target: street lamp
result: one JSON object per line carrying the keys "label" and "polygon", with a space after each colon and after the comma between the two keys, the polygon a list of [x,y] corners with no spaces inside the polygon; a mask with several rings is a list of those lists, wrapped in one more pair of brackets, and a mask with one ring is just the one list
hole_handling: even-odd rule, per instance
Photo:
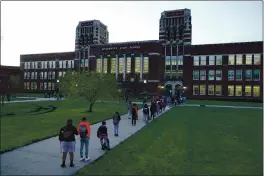
{"label": "street lamp", "polygon": [[147,80],[143,80],[143,83],[146,84],[147,82]]}
{"label": "street lamp", "polygon": [[59,80],[57,80],[57,83],[59,83]]}

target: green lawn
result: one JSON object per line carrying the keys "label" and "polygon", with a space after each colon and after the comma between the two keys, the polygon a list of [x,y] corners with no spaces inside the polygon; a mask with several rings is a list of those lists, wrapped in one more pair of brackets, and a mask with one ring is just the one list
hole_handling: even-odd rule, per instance
{"label": "green lawn", "polygon": [[125,104],[119,103],[120,104],[112,103],[97,103],[94,107],[94,112],[90,113],[87,113],[88,105],[83,102],[75,102],[71,103],[67,101],[47,101],[43,102],[35,102],[21,103],[5,104],[1,109],[2,114],[1,121],[1,151],[15,147],[23,145],[34,140],[39,139],[53,135],[58,134],[59,129],[65,124],[67,119],[72,118],[76,126],[78,124],[82,116],[87,117],[88,121],[92,124],[103,120],[111,117],[116,110],[122,113],[126,112],[126,108]]}
{"label": "green lawn", "polygon": [[107,153],[104,157],[80,170],[76,175],[253,175],[262,175],[263,157],[262,153],[263,147],[262,115],[263,111],[254,109],[243,109],[188,107],[177,107],[170,111],[130,138]]}
{"label": "green lawn", "polygon": [[190,104],[194,104],[209,105],[218,105],[235,106],[246,106],[259,107],[263,107],[263,103],[246,102],[241,102],[229,101],[225,101],[209,100],[190,100],[186,99],[188,100],[184,103]]}

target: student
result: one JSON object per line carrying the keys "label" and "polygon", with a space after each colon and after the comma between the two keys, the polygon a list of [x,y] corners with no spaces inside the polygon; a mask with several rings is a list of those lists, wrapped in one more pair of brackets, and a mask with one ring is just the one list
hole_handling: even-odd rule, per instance
{"label": "student", "polygon": [[67,122],[66,126],[65,126],[60,129],[59,136],[60,143],[61,153],[63,153],[62,158],[62,162],[61,167],[65,167],[66,166],[65,163],[67,155],[68,152],[70,156],[70,167],[74,167],[73,161],[74,157],[75,147],[75,135],[78,135],[78,132],[76,128],[72,125],[73,123],[73,122],[70,118]]}
{"label": "student", "polygon": [[[90,125],[87,121],[85,117],[83,117],[81,122],[79,124],[77,129],[80,136],[80,159],[81,161],[86,160],[84,161],[89,161],[89,155],[88,157],[89,149],[89,144],[91,129]],[[83,156],[83,148],[85,145],[85,159]]]}
{"label": "student", "polygon": [[143,110],[143,114],[145,123],[148,123],[149,119],[149,109],[147,104],[145,104]]}
{"label": "student", "polygon": [[106,123],[107,122],[103,121],[101,126],[98,128],[97,132],[97,136],[100,140],[101,146],[102,146],[102,150],[106,150],[104,149],[110,150],[110,144],[109,140],[108,135],[106,124]]}
{"label": "student", "polygon": [[120,114],[117,112],[116,111],[113,117],[114,132],[115,136],[119,136],[118,133],[119,125],[120,119],[121,121]]}
{"label": "student", "polygon": [[156,103],[154,101],[151,103],[150,110],[151,114],[151,118],[154,120],[156,109]]}
{"label": "student", "polygon": [[138,115],[137,108],[136,104],[133,104],[132,111],[132,126],[136,126],[136,120],[138,119]]}

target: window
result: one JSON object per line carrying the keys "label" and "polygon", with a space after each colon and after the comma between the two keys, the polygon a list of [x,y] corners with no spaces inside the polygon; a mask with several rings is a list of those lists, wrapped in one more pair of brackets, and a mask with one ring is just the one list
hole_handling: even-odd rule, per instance
{"label": "window", "polygon": [[51,82],[48,82],[48,90],[51,90]]}
{"label": "window", "polygon": [[59,68],[63,68],[63,67],[62,63],[64,62],[60,61],[59,62]]}
{"label": "window", "polygon": [[66,74],[65,70],[63,73],[62,71],[62,73],[63,78]]}
{"label": "window", "polygon": [[48,63],[48,68],[53,68],[53,63],[54,62],[50,61]]}
{"label": "window", "polygon": [[35,72],[35,79],[38,79],[38,74],[39,73]]}
{"label": "window", "polygon": [[178,56],[178,65],[183,65],[183,56]]}
{"label": "window", "polygon": [[31,72],[31,79],[35,79],[34,74],[34,72]]}
{"label": "window", "polygon": [[45,63],[44,68],[47,68],[47,61],[44,61],[44,65]]}
{"label": "window", "polygon": [[199,86],[197,85],[193,85],[193,95],[199,95]]}
{"label": "window", "polygon": [[55,72],[53,70],[52,75],[52,79],[55,79]]}
{"label": "window", "polygon": [[253,71],[253,80],[255,81],[259,81],[260,79],[260,70],[258,69],[254,70]]}
{"label": "window", "polygon": [[206,56],[201,56],[201,60],[200,65],[206,65]]}
{"label": "window", "polygon": [[71,61],[68,61],[68,68],[72,68],[71,63]]}
{"label": "window", "polygon": [[245,77],[246,81],[251,81],[252,79],[252,70],[245,70],[245,75],[246,79]]}
{"label": "window", "polygon": [[28,91],[30,88],[30,84],[31,83],[27,82],[27,87]]}
{"label": "window", "polygon": [[24,69],[27,69],[27,62],[24,62]]}
{"label": "window", "polygon": [[135,73],[140,73],[140,57],[135,57]]}
{"label": "window", "polygon": [[40,90],[43,90],[44,86],[43,82],[40,82],[40,86],[39,84]]}
{"label": "window", "polygon": [[27,72],[27,79],[30,79],[30,75],[31,77],[30,73],[31,72]]}
{"label": "window", "polygon": [[199,66],[199,56],[194,56],[193,59],[193,65],[195,66]]}
{"label": "window", "polygon": [[55,90],[55,83],[53,81],[51,84],[51,90]]}
{"label": "window", "polygon": [[168,66],[172,65],[170,63],[170,56],[166,56],[165,61],[166,67],[168,64]]}
{"label": "window", "polygon": [[242,70],[236,70],[236,81],[241,81],[242,79]]}
{"label": "window", "polygon": [[235,96],[242,96],[242,86],[240,85],[236,85],[235,88]]}
{"label": "window", "polygon": [[173,56],[171,57],[172,65],[176,65],[177,59],[177,57],[175,56]]}
{"label": "window", "polygon": [[62,72],[59,72],[59,77],[61,77],[62,76]]}
{"label": "window", "polygon": [[31,90],[37,90],[37,83],[35,82],[31,82]]}
{"label": "window", "polygon": [[148,73],[149,71],[149,57],[144,57],[143,64],[144,64],[143,69],[143,73]]}
{"label": "window", "polygon": [[35,66],[35,69],[38,69],[38,62],[34,62]]}
{"label": "window", "polygon": [[228,85],[228,96],[234,96],[234,85]]}
{"label": "window", "polygon": [[27,72],[24,72],[24,79],[27,79]]}
{"label": "window", "polygon": [[209,56],[209,65],[215,65],[215,56]]}
{"label": "window", "polygon": [[40,79],[43,79],[43,72],[40,72]]}
{"label": "window", "polygon": [[56,66],[56,61],[52,61],[53,63],[53,67],[55,70]]}
{"label": "window", "polygon": [[228,58],[228,65],[234,65],[235,63],[235,56],[233,55],[229,55]]}
{"label": "window", "polygon": [[206,93],[206,85],[200,85],[200,95],[205,95]]}
{"label": "window", "polygon": [[[67,64],[66,66],[67,61],[63,61],[63,68],[67,68]],[[83,60],[82,59],[82,61],[83,61]],[[49,90],[50,90],[50,89],[49,88]]]}
{"label": "window", "polygon": [[215,72],[214,70],[209,70],[208,75],[208,80],[215,80],[215,74],[214,76]]}
{"label": "window", "polygon": [[261,61],[260,56],[261,58],[260,54],[254,54],[254,65],[260,65],[261,63]]}
{"label": "window", "polygon": [[236,56],[236,65],[242,65],[243,63],[243,58],[241,54],[237,55]]}
{"label": "window", "polygon": [[127,66],[127,73],[131,73],[131,57],[127,57],[127,64],[126,62]]}
{"label": "window", "polygon": [[[35,67],[34,62],[29,63],[31,64],[31,68],[34,69],[35,69],[34,65]],[[32,83],[31,85],[31,90],[32,88]]]}
{"label": "window", "polygon": [[215,95],[220,96],[222,95],[222,86],[220,85],[216,85],[215,88]]}
{"label": "window", "polygon": [[44,79],[47,79],[47,72],[44,72]]}
{"label": "window", "polygon": [[208,85],[208,95],[214,95],[214,85]]}
{"label": "window", "polygon": [[44,82],[44,90],[47,90],[47,82]]}
{"label": "window", "polygon": [[219,80],[217,81],[222,80],[222,70],[216,70],[216,80]]}
{"label": "window", "polygon": [[252,87],[250,85],[246,85],[245,88],[245,96],[252,96],[252,91],[251,93],[252,89],[251,91]]}
{"label": "window", "polygon": [[74,60],[71,60],[71,65],[73,69],[74,67]]}
{"label": "window", "polygon": [[199,80],[199,70],[193,70],[193,80]]}
{"label": "window", "polygon": [[[88,59],[85,59],[85,67],[88,67]],[[71,62],[72,61],[68,61],[69,66],[70,64],[69,68],[72,68],[71,64],[70,66]]]}
{"label": "window", "polygon": [[101,73],[102,72],[101,67],[102,59],[96,59],[96,71],[97,73]]}
{"label": "window", "polygon": [[106,73],[107,73],[107,68],[108,64],[107,60],[108,62],[107,58],[104,58],[103,61],[103,72]]}
{"label": "window", "polygon": [[252,54],[247,54],[246,57],[246,65],[252,65]]}
{"label": "window", "polygon": [[119,73],[123,73],[124,71],[124,58],[119,58],[119,64],[118,69],[119,67],[118,71],[119,69]]}
{"label": "window", "polygon": [[216,58],[216,65],[222,65],[222,55],[217,55]]}
{"label": "window", "polygon": [[[206,80],[206,70],[200,70],[200,80]],[[199,72],[198,73],[199,75]],[[198,80],[199,80],[199,79],[198,78]]]}
{"label": "window", "polygon": [[111,58],[111,73],[115,73],[116,71],[116,58]]}
{"label": "window", "polygon": [[253,86],[253,96],[255,97],[259,97],[260,95],[260,86]]}
{"label": "window", "polygon": [[228,79],[229,81],[233,81],[234,79],[234,70],[228,70]]}

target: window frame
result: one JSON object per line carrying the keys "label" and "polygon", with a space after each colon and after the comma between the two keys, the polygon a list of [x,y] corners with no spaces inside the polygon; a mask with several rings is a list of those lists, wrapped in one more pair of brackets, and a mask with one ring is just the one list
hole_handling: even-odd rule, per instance
{"label": "window frame", "polygon": [[[208,85],[207,89],[208,95],[210,95],[211,97],[211,95],[215,95],[215,85]],[[210,87],[213,88],[213,93],[211,94],[210,93]]]}
{"label": "window frame", "polygon": [[[209,55],[209,65],[212,66],[216,64],[216,59],[215,55]],[[212,65],[212,63],[213,63],[213,64]]]}
{"label": "window frame", "polygon": [[[246,54],[245,57],[246,57],[245,60],[245,65],[252,65],[253,63],[253,55],[251,54]],[[250,62],[248,62],[249,60],[250,58]]]}
{"label": "window frame", "polygon": [[[228,70],[228,81],[234,81],[235,79],[235,70]],[[233,73],[232,79],[229,78],[231,78],[229,73],[233,72],[231,73]]]}
{"label": "window frame", "polygon": [[235,59],[235,55],[228,55],[228,65],[235,65],[235,61],[236,63]]}
{"label": "window frame", "polygon": [[[242,81],[243,77],[243,76],[242,72],[243,74],[242,69],[238,69],[240,70],[236,70],[235,76],[235,80],[238,81]],[[241,74],[241,79],[237,79],[237,73],[240,72]]]}
{"label": "window frame", "polygon": [[[198,81],[199,79],[202,80],[206,80],[206,70],[198,70],[199,72],[199,77]],[[204,79],[202,79],[202,74],[200,73],[204,73]]]}
{"label": "window frame", "polygon": [[[254,69],[253,72],[253,81],[260,81],[260,75],[261,77],[260,73],[260,69]],[[255,71],[258,71],[258,79],[255,79],[255,73],[254,75]]]}
{"label": "window frame", "polygon": [[[200,89],[199,85],[193,85],[193,95],[199,95],[200,91]],[[195,88],[198,88],[198,94],[195,94]]]}
{"label": "window frame", "polygon": [[[253,65],[261,65],[261,54],[253,54]],[[258,58],[258,62],[260,63],[256,63],[255,58],[255,56],[259,56],[256,58]]]}
{"label": "window frame", "polygon": [[[245,81],[252,81],[253,74],[252,73],[252,69],[246,69],[245,72]],[[250,79],[247,79],[247,71],[250,71]]]}
{"label": "window frame", "polygon": [[207,64],[207,57],[203,55],[201,56],[200,57],[200,66],[206,66]]}
{"label": "window frame", "polygon": [[[252,96],[252,86],[250,85],[245,85],[244,88],[244,92],[245,96],[250,97]],[[246,90],[248,86],[249,88],[250,86],[250,94],[248,96]]]}
{"label": "window frame", "polygon": [[[199,86],[199,95],[206,95],[206,84],[202,84],[200,85]],[[202,88],[204,88],[203,94],[202,92],[201,94],[201,90],[203,90]]]}
{"label": "window frame", "polygon": [[[241,54],[237,54],[236,56],[235,65],[243,65],[243,55]],[[241,58],[241,64],[238,64],[238,58],[239,58],[239,62],[240,60]],[[238,57],[238,56],[239,56],[239,57]]]}
{"label": "window frame", "polygon": [[[259,85],[253,85],[252,90],[252,96],[255,97],[260,97],[260,96],[261,92],[260,94],[261,90]],[[258,96],[255,96],[255,92],[254,89],[257,88],[258,88]]]}
{"label": "window frame", "polygon": [[[222,55],[216,55],[216,57],[215,64],[219,66],[220,65],[222,65],[222,59],[223,58]],[[219,65],[218,62],[219,60],[220,62],[221,60],[221,63],[219,62]]]}

